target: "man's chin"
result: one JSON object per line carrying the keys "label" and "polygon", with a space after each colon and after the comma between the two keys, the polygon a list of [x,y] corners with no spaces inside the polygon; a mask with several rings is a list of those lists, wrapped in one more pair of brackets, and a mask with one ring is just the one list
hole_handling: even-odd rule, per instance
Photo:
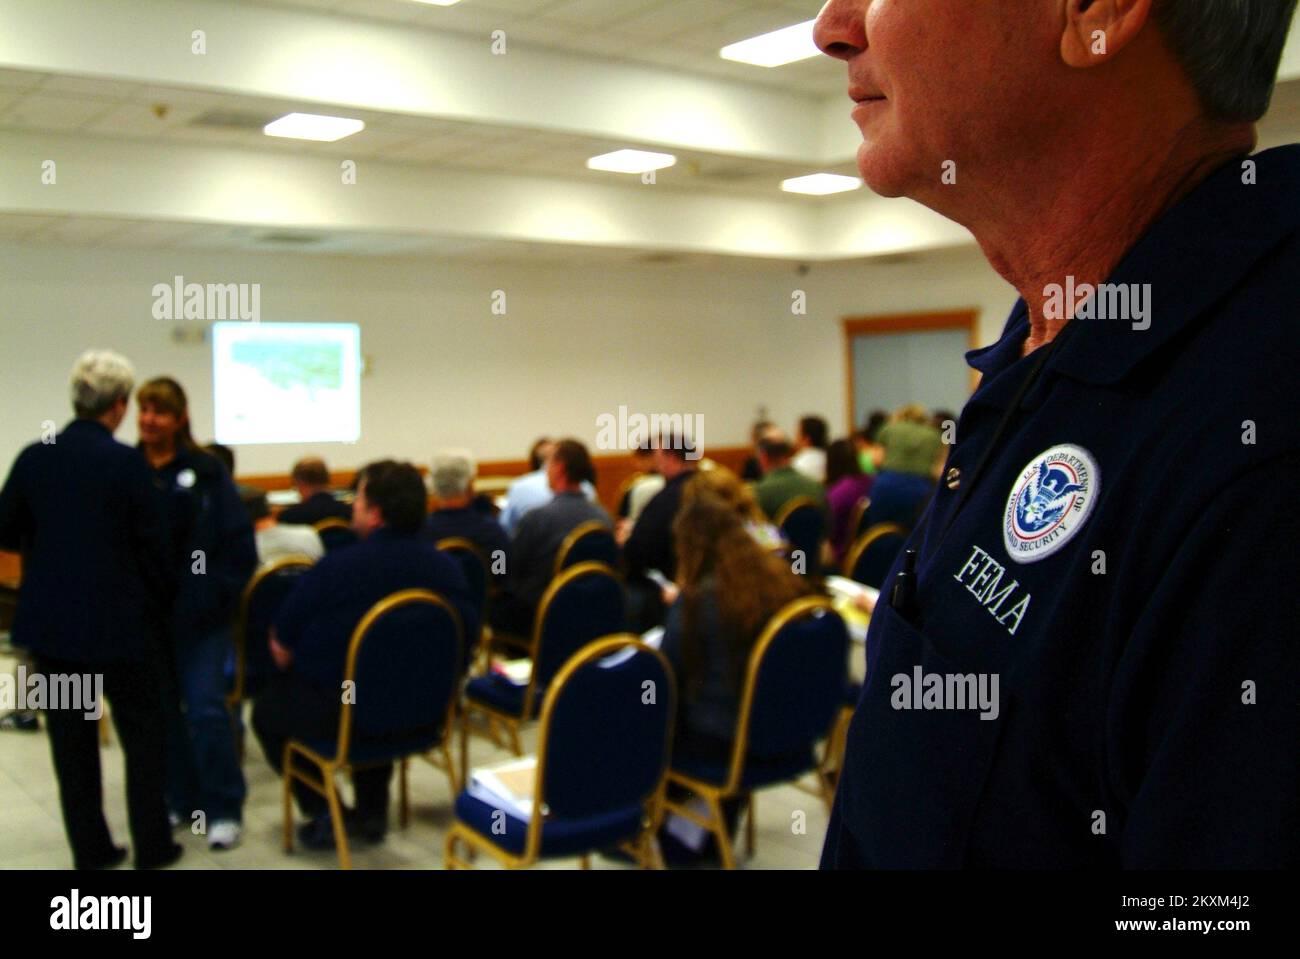
{"label": "man's chin", "polygon": [[857,164],[860,175],[866,185],[877,195],[890,198],[908,195],[906,186],[907,178],[903,166],[898,159],[897,151],[892,151],[879,142],[865,142],[858,147]]}

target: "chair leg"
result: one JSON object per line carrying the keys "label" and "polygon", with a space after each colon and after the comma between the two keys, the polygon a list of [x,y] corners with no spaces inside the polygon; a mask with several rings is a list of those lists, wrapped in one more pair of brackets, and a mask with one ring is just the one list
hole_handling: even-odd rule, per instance
{"label": "chair leg", "polygon": [[283,833],[283,847],[285,854],[294,852],[293,829],[291,776],[289,763],[291,758],[286,751],[282,791]]}
{"label": "chair leg", "polygon": [[585,854],[580,858],[580,868],[583,870],[590,870],[590,856]]}
{"label": "chair leg", "polygon": [[734,870],[736,866],[731,840],[728,834],[724,817],[719,799],[712,795],[708,795],[707,800],[710,809],[712,824],[711,830],[714,834],[717,841],[722,868],[726,870]]}
{"label": "chair leg", "polygon": [[468,784],[468,732],[469,716],[468,709],[461,711],[460,736],[460,762],[461,782]]}
{"label": "chair leg", "polygon": [[399,808],[399,817],[400,827],[404,829],[409,825],[409,785],[408,776],[409,758],[403,758],[400,763],[399,784],[400,791]]}
{"label": "chair leg", "polygon": [[351,869],[350,851],[348,846],[346,828],[343,815],[342,805],[339,799],[335,777],[335,771],[332,766],[326,769],[323,777],[326,790],[326,796],[341,868],[345,870]]}
{"label": "chair leg", "polygon": [[756,829],[755,822],[756,805],[754,793],[750,792],[748,797],[746,815],[746,854],[748,858],[754,857],[755,839],[755,833]]}
{"label": "chair leg", "polygon": [[508,727],[510,733],[513,752],[515,756],[523,756],[522,744],[519,732],[521,723],[511,722]]}

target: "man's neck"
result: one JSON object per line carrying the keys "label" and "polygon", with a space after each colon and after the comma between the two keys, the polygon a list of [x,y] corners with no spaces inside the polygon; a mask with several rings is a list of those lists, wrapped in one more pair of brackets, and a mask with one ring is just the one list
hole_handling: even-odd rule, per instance
{"label": "man's neck", "polygon": [[1256,133],[1252,124],[1214,127],[1199,121],[1175,129],[1147,130],[1145,136],[1107,136],[1105,122],[1091,125],[1098,132],[1089,140],[1075,141],[1048,160],[1038,155],[1022,169],[1002,172],[997,182],[978,192],[985,198],[972,210],[963,210],[955,217],[972,231],[991,265],[1018,290],[1028,307],[1030,331],[1023,348],[1024,356],[1051,341],[1072,317],[1073,303],[1062,316],[1046,317],[1044,306],[1052,286],[1064,288],[1072,276],[1074,286],[1103,284],[1149,227],[1221,165],[1252,150]]}

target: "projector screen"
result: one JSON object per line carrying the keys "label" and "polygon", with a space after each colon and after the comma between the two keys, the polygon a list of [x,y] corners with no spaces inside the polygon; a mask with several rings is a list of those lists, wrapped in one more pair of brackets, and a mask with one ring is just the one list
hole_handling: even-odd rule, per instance
{"label": "projector screen", "polygon": [[325,324],[220,322],[212,326],[215,433],[217,442],[230,445],[285,443],[356,442],[360,437],[360,327],[355,324]]}

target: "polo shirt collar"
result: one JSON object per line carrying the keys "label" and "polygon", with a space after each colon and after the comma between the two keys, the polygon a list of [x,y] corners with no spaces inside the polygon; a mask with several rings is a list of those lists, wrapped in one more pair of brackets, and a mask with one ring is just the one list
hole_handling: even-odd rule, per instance
{"label": "polo shirt collar", "polygon": [[[1226,163],[1158,220],[1126,255],[1108,279],[1110,284],[1148,284],[1149,328],[1135,330],[1131,319],[1077,319],[1071,337],[1049,361],[1047,369],[1095,386],[1118,384],[1146,359],[1200,322],[1268,253],[1294,233],[1300,220],[1300,144],[1273,149],[1249,158],[1255,163],[1255,183],[1243,183],[1243,156]],[[989,379],[1018,361],[1028,327],[1027,308],[1022,299],[1015,305],[1001,339],[995,345],[966,354],[968,363]]]}

